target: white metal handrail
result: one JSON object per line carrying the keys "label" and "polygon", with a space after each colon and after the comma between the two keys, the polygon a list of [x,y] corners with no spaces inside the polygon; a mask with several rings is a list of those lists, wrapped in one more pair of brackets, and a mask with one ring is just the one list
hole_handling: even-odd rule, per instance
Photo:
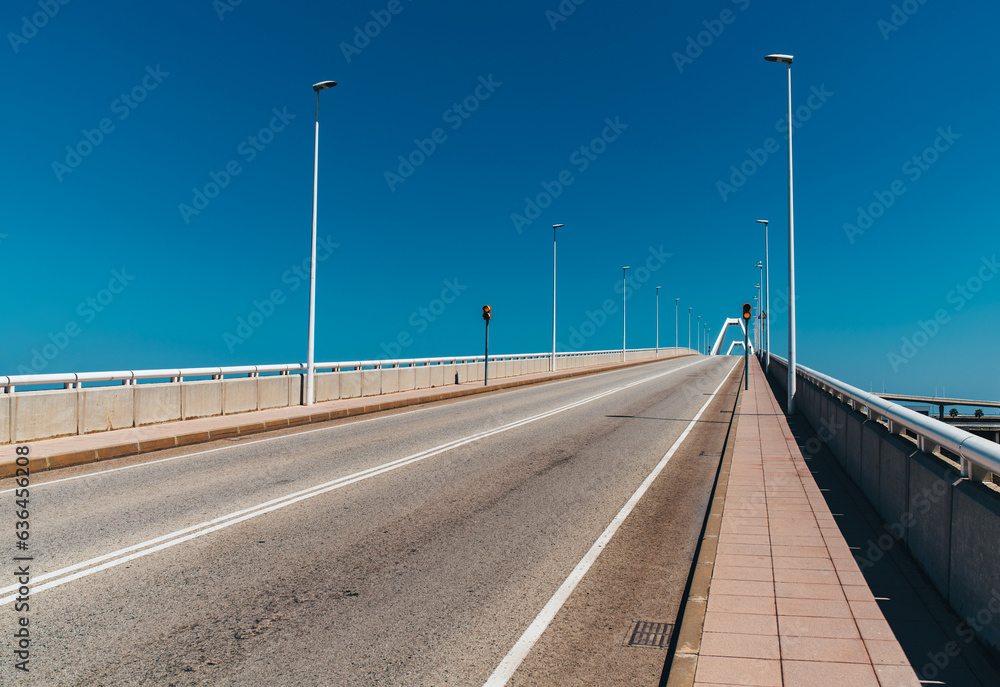
{"label": "white metal handrail", "polygon": [[[885,418],[892,433],[899,433],[903,428],[913,432],[917,437],[921,451],[932,452],[937,445],[961,457],[963,476],[971,477],[970,464],[1000,475],[1000,445],[984,438],[976,436],[959,428],[887,400],[873,393],[867,392],[809,368],[797,364],[797,374],[827,391],[839,395],[856,409],[864,408],[870,419]],[[772,353],[771,357],[779,360],[787,367],[788,361]]]}
{"label": "white metal handrail", "polygon": [[[181,382],[186,377],[208,377],[220,379],[227,375],[243,375],[252,377],[269,372],[284,375],[306,371],[305,363],[145,370],[111,371],[0,376],[0,385],[6,393],[14,393],[16,386],[29,386],[63,384],[66,388],[79,387],[85,382],[110,382],[119,381],[126,385],[131,385],[142,379],[169,379],[173,382]],[[460,356],[383,360],[369,360],[316,363],[315,370],[342,371],[346,369],[359,370],[366,368],[375,369],[386,369],[450,364],[483,363],[484,356]],[[516,360],[551,359],[551,352],[526,354],[490,355],[490,362],[503,362]],[[621,349],[605,351],[560,352],[556,354],[556,358],[573,358],[599,354],[621,353]],[[632,353],[657,350],[650,348],[640,349],[628,349],[627,353]],[[670,350],[666,347],[658,350]]]}

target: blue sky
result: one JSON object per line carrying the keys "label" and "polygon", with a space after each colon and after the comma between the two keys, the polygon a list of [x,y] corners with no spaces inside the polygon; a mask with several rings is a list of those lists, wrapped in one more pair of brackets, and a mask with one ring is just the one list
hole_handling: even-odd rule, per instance
{"label": "blue sky", "polygon": [[433,3],[423,0],[288,4],[226,0],[160,4],[15,0],[2,9],[5,70],[3,216],[0,237],[9,287],[0,346],[0,373],[133,369],[305,361],[308,294],[302,265],[309,255],[316,81],[333,79],[340,85],[321,94],[319,237],[325,246],[317,273],[317,359],[327,361],[478,353],[482,346],[481,305],[492,305],[491,352],[540,352],[551,348],[551,224],[564,222],[557,244],[560,348],[589,350],[621,347],[621,266],[634,267],[627,309],[629,347],[654,345],[655,286],[660,285],[660,345],[674,339],[674,298],[680,298],[680,340],[686,344],[688,307],[715,331],[753,295],[764,248],[759,218],[770,219],[772,349],[787,351],[787,219],[786,68],[761,59],[770,52],[795,54],[793,72],[798,344],[799,362],[855,384],[894,391],[999,398],[1000,361],[992,351],[1000,293],[996,223],[998,64],[993,46],[1000,10],[994,2],[811,3],[718,0],[683,4],[586,2]]}

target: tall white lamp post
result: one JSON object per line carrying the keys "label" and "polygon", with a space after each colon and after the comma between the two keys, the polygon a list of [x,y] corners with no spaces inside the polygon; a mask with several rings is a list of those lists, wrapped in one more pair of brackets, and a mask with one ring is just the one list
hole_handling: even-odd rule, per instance
{"label": "tall white lamp post", "polygon": [[563,227],[565,224],[554,224],[553,227],[553,304],[552,327],[552,351],[550,365],[550,371],[555,371],[556,337],[556,232],[557,228]]}
{"label": "tall white lamp post", "polygon": [[317,226],[318,165],[319,147],[319,92],[337,85],[337,81],[325,81],[312,85],[316,95],[316,113],[315,136],[314,169],[313,201],[311,247],[310,285],[307,362],[305,405],[312,405],[315,400],[315,373],[314,350],[315,326],[315,301]]}
{"label": "tall white lamp post", "polygon": [[794,237],[793,172],[792,137],[792,111],[791,68],[793,61],[793,55],[775,54],[764,56],[767,61],[787,64],[788,82],[788,208],[789,219],[788,223],[789,239],[788,253],[789,267],[788,289],[789,299],[788,328],[788,372],[787,395],[787,412],[790,416],[794,411],[796,383],[796,341],[795,318]]}

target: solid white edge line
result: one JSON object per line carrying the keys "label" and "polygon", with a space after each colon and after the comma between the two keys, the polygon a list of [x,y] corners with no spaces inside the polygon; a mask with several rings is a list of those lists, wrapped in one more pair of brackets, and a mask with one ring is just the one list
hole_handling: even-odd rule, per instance
{"label": "solid white edge line", "polygon": [[651,485],[666,466],[672,456],[681,445],[728,378],[736,364],[735,362],[722,381],[653,470],[622,508],[546,604],[489,677],[482,687],[504,687],[541,636],[605,547]]}
{"label": "solid white edge line", "polygon": [[[50,581],[31,589],[35,593],[59,586],[148,555],[307,499],[377,476],[476,441],[576,408],[604,397],[685,369],[704,362],[706,358],[616,387],[568,404],[488,430],[450,441],[432,448],[289,494],[206,521],[112,552],[34,577],[33,582]],[[17,593],[0,598],[0,607],[15,600]],[[20,587],[16,584],[0,588],[0,594],[15,591]]]}
{"label": "solid white edge line", "polygon": [[[325,431],[381,420],[387,417],[394,417],[428,410],[429,406],[423,405],[420,407],[387,416],[383,415],[372,418],[365,418],[330,426],[304,430],[287,434],[234,444],[156,460],[148,461],[126,466],[32,484],[31,488],[36,489],[60,483],[104,475],[125,470],[133,469],[226,450],[230,450],[253,445],[263,443]],[[479,400],[477,397],[469,398],[458,397],[455,401],[460,402]],[[628,370],[628,367],[621,370],[611,370],[595,374],[594,376]],[[0,495],[13,492],[18,488],[14,487],[10,489],[0,490]],[[574,380],[572,379],[554,380],[556,384]],[[690,363],[672,371],[683,369],[695,363]],[[676,359],[667,359],[662,362],[668,362]]]}

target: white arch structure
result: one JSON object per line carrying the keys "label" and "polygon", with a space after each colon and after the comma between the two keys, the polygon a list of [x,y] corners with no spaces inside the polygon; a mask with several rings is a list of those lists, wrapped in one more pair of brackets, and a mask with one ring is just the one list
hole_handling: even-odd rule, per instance
{"label": "white arch structure", "polygon": [[[728,327],[732,325],[738,325],[746,338],[747,333],[744,322],[741,318],[727,318],[720,330],[716,340],[711,350],[710,355],[718,355],[726,334]],[[738,346],[743,347],[745,343],[741,340],[732,343],[726,355],[730,354],[734,346]],[[750,354],[754,354],[754,349],[752,341],[748,343],[750,350]]]}

